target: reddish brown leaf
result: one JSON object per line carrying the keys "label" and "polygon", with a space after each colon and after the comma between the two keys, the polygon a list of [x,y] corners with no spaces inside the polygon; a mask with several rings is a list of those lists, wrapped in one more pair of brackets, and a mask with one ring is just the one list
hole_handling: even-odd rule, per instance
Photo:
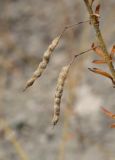
{"label": "reddish brown leaf", "polygon": [[97,64],[105,64],[106,63],[105,60],[93,60],[92,63]]}
{"label": "reddish brown leaf", "polygon": [[113,119],[115,119],[115,114],[114,114],[103,107],[101,107],[103,112],[109,117]]}
{"label": "reddish brown leaf", "polygon": [[115,128],[115,124],[114,122],[111,126],[111,128]]}
{"label": "reddish brown leaf", "polygon": [[94,42],[93,44],[92,42],[91,48],[93,49],[95,46]]}
{"label": "reddish brown leaf", "polygon": [[115,53],[115,45],[113,45],[110,55],[110,56],[112,59]]}
{"label": "reddish brown leaf", "polygon": [[95,44],[93,42],[91,46],[92,48],[98,56],[102,57],[104,60],[104,53],[100,47],[95,47]]}
{"label": "reddish brown leaf", "polygon": [[95,14],[99,15],[100,8],[100,4],[99,3],[96,7],[95,12]]}
{"label": "reddish brown leaf", "polygon": [[112,80],[112,81],[114,85],[114,81],[112,76],[108,73],[100,69],[96,68],[91,68],[93,69],[89,68],[88,67],[89,70],[95,73],[99,74]]}
{"label": "reddish brown leaf", "polygon": [[112,50],[112,51],[110,52],[115,53],[115,45],[113,45]]}
{"label": "reddish brown leaf", "polygon": [[[93,60],[92,63],[97,64],[106,64],[106,61],[104,60]],[[110,62],[115,62],[115,59],[111,59]]]}

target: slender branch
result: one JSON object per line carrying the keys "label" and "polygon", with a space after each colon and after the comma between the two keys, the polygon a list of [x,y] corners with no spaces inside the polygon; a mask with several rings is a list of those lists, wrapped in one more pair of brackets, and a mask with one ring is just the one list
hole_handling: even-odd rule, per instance
{"label": "slender branch", "polygon": [[[84,54],[93,50],[92,48],[89,49],[84,51],[74,55],[74,56],[70,63],[70,66],[73,64],[75,59],[80,56]],[[97,48],[99,46],[94,47]]]}
{"label": "slender branch", "polygon": [[109,54],[107,50],[107,48],[105,44],[104,40],[99,27],[99,23],[98,25],[97,22],[96,16],[92,16],[95,15],[93,13],[92,6],[90,4],[88,0],[84,0],[84,2],[86,6],[90,16],[92,24],[95,30],[97,38],[99,42],[100,46],[102,49],[104,53],[105,59],[105,60],[107,63],[112,75],[114,80],[115,80],[115,70],[112,62],[110,58]]}
{"label": "slender branch", "polygon": [[60,35],[62,36],[60,37],[62,37],[66,30],[73,28],[78,25],[83,24],[91,21],[89,20],[84,20],[86,21],[77,22],[73,24],[67,25],[65,26]]}
{"label": "slender branch", "polygon": [[66,29],[72,28],[80,24],[87,23],[85,22],[90,22],[90,20],[85,20],[87,21],[83,21],[76,23],[65,26],[65,30]]}
{"label": "slender branch", "polygon": [[[85,53],[93,50],[92,48],[91,48],[87,50],[75,55],[75,59],[76,58],[81,55]],[[96,48],[96,47],[95,46],[95,48]]]}

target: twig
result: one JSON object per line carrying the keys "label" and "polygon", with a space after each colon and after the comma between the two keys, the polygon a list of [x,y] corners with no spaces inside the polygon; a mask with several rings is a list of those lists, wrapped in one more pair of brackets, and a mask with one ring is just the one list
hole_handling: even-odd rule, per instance
{"label": "twig", "polygon": [[109,54],[107,50],[107,48],[105,44],[104,40],[99,27],[99,24],[97,24],[97,17],[96,16],[92,16],[94,15],[93,12],[92,7],[89,2],[88,0],[84,0],[84,2],[86,6],[90,16],[92,24],[95,30],[97,38],[99,42],[100,46],[102,49],[104,53],[105,58],[104,56],[106,63],[107,61],[108,66],[110,70],[114,80],[115,80],[115,70],[113,64],[110,60],[111,60]]}
{"label": "twig", "polygon": [[[80,56],[84,54],[93,50],[92,48],[89,49],[84,51],[74,55],[74,56],[71,62],[70,61],[70,65],[72,65],[75,59]],[[97,48],[99,46],[94,47]]]}
{"label": "twig", "polygon": [[85,22],[90,22],[90,20],[85,20],[87,21],[83,21],[69,25],[65,26],[66,31],[67,29],[72,28],[80,24],[87,23]]}

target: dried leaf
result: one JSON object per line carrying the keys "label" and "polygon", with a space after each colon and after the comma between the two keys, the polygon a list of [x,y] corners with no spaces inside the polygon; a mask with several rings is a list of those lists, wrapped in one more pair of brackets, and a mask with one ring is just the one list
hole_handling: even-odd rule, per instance
{"label": "dried leaf", "polygon": [[98,56],[102,57],[104,59],[105,56],[103,55],[105,55],[101,48],[100,47],[96,47],[94,43],[93,42],[91,46],[92,48]]}
{"label": "dried leaf", "polygon": [[103,112],[109,117],[113,119],[115,119],[115,114],[114,114],[103,107],[101,107]]}
{"label": "dried leaf", "polygon": [[89,68],[88,67],[89,70],[95,73],[99,74],[112,80],[113,84],[114,82],[113,77],[108,73],[103,71],[103,70],[96,68],[91,68],[93,69]]}
{"label": "dried leaf", "polygon": [[111,126],[111,128],[115,128],[115,124],[114,122]]}
{"label": "dried leaf", "polygon": [[95,12],[95,14],[99,15],[100,8],[100,4],[99,3],[96,7]]}
{"label": "dried leaf", "polygon": [[91,48],[93,49],[95,46],[94,42],[93,44],[92,42]]}
{"label": "dried leaf", "polygon": [[[104,60],[93,60],[92,63],[97,64],[105,64],[108,63]],[[115,59],[111,59],[110,62],[115,62]]]}
{"label": "dried leaf", "polygon": [[115,53],[115,45],[113,45],[110,55],[110,56],[112,59]]}
{"label": "dried leaf", "polygon": [[105,64],[106,63],[105,60],[93,60],[92,63],[97,64]]}

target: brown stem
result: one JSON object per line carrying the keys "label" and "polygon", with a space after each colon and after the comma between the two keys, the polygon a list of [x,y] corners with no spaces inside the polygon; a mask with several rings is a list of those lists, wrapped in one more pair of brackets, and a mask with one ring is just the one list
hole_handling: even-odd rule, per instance
{"label": "brown stem", "polygon": [[60,35],[62,35],[59,37],[62,37],[66,30],[70,29],[78,25],[83,24],[89,22],[90,22],[90,20],[87,20],[83,21],[76,23],[68,25],[65,26]]}
{"label": "brown stem", "polygon": [[[93,50],[92,48],[89,49],[84,51],[74,55],[74,56],[70,63],[70,67],[74,62],[74,61],[77,57],[82,55]],[[99,46],[94,47],[97,48]]]}
{"label": "brown stem", "polygon": [[102,49],[104,53],[105,59],[105,60],[107,63],[112,75],[114,80],[115,80],[115,70],[113,64],[110,60],[110,58],[109,54],[107,50],[107,47],[106,46],[100,30],[99,25],[98,23],[97,25],[97,21],[96,16],[92,16],[94,15],[93,12],[92,8],[88,0],[84,0],[86,6],[90,16],[92,24],[95,30],[97,38],[99,42],[100,46]]}

